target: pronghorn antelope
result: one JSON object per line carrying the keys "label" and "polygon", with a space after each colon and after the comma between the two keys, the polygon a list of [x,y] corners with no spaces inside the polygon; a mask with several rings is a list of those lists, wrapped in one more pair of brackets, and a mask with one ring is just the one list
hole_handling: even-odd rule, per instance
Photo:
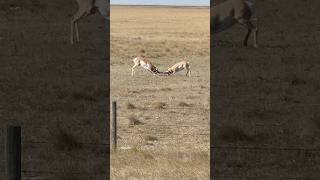
{"label": "pronghorn antelope", "polygon": [[252,14],[253,16],[254,5],[253,3],[247,0],[229,0],[212,7],[211,8],[212,20],[211,24],[211,28],[213,31],[213,33],[217,33],[225,30],[237,23],[238,23],[244,26],[248,29],[248,31],[244,39],[243,44],[245,46],[247,46],[247,42],[250,35],[253,30],[254,32],[254,47],[258,47],[257,41],[258,31],[258,27],[254,26],[251,20]]}
{"label": "pronghorn antelope", "polygon": [[163,73],[167,73],[169,75],[174,74],[185,69],[187,70],[186,76],[190,76],[189,77],[191,76],[190,63],[184,60],[182,61],[178,63],[177,63],[171,67],[165,72]]}
{"label": "pronghorn antelope", "polygon": [[133,59],[134,64],[131,69],[132,69],[132,77],[135,73],[134,68],[138,66],[140,66],[149,71],[154,75],[158,74],[159,73],[158,68],[154,66],[151,62],[142,57],[137,57]]}
{"label": "pronghorn antelope", "polygon": [[108,14],[107,12],[109,8],[108,5],[108,1],[106,0],[76,0],[78,5],[78,10],[71,18],[71,35],[70,40],[72,45],[74,42],[74,30],[76,34],[76,41],[78,42],[80,41],[79,37],[78,22],[80,19],[96,13],[97,11],[98,10],[100,14],[104,17],[105,21],[108,17],[107,18]]}

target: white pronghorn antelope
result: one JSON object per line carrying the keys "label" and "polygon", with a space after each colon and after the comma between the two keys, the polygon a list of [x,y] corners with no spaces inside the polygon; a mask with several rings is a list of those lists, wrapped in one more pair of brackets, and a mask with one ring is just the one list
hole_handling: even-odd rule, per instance
{"label": "white pronghorn antelope", "polygon": [[211,28],[213,31],[213,33],[217,33],[225,30],[237,23],[238,23],[244,26],[248,29],[248,31],[244,39],[243,44],[245,46],[247,46],[247,42],[250,35],[253,30],[254,32],[254,47],[258,48],[257,40],[258,32],[258,28],[252,24],[251,18],[253,14],[254,7],[253,3],[247,0],[229,0],[212,7],[211,8],[211,16],[212,20],[211,24]]}
{"label": "white pronghorn antelope", "polygon": [[134,64],[131,69],[132,69],[132,77],[135,73],[134,68],[138,66],[140,66],[149,71],[154,75],[158,74],[159,73],[158,68],[154,66],[151,62],[142,57],[137,57],[133,59]]}
{"label": "white pronghorn antelope", "polygon": [[189,77],[191,76],[190,63],[184,60],[182,61],[177,63],[171,67],[165,72],[163,72],[169,75],[174,74],[185,69],[187,70],[186,76],[190,76]]}
{"label": "white pronghorn antelope", "polygon": [[108,14],[107,12],[109,8],[108,5],[108,1],[106,0],[76,0],[78,5],[78,10],[71,18],[71,35],[70,40],[72,45],[74,42],[74,30],[76,34],[76,41],[78,42],[80,41],[79,37],[78,22],[80,19],[96,13],[97,11],[98,10],[100,14],[104,17],[105,21],[108,17],[107,18]]}

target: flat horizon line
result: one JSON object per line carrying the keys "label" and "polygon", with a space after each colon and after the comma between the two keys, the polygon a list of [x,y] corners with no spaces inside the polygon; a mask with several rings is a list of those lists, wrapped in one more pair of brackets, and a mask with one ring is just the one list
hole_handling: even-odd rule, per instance
{"label": "flat horizon line", "polygon": [[157,4],[153,5],[149,5],[135,4],[109,4],[112,6],[153,6],[160,7],[158,6],[167,7],[210,7],[210,5],[155,5]]}

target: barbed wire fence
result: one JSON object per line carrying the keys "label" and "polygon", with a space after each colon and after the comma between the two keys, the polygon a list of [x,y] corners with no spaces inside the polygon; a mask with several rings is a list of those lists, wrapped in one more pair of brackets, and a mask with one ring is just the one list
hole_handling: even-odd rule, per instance
{"label": "barbed wire fence", "polygon": [[[110,130],[113,134],[111,135],[112,139],[113,148],[116,149],[118,140],[117,139],[120,135],[124,135],[137,136],[145,136],[151,134],[146,131],[152,131],[152,135],[159,137],[178,136],[205,136],[210,137],[209,123],[203,125],[187,124],[186,123],[182,124],[173,123],[169,123],[165,121],[157,121],[160,122],[155,124],[151,124],[140,122],[141,124],[135,126],[135,125],[129,123],[130,115],[123,115],[117,111],[117,102],[113,100],[112,105],[112,128],[118,128]],[[189,115],[194,116],[194,115],[199,116],[199,112],[192,112],[192,110],[198,111],[204,108],[198,107],[167,107],[165,108],[161,108],[157,109],[157,113],[154,113],[153,119],[160,119],[161,115],[170,111],[175,110],[181,111]],[[141,111],[149,111],[155,108],[149,105],[143,107]],[[181,129],[195,129],[195,127],[197,132],[186,132]],[[129,129],[127,128],[134,125],[135,129]],[[182,119],[186,119],[185,115]],[[188,144],[186,141],[182,143]],[[123,122],[120,124],[119,122]],[[169,132],[167,131],[172,130]]]}
{"label": "barbed wire fence", "polygon": [[[320,148],[310,148],[295,146],[296,147],[276,146],[247,146],[238,144],[232,145],[216,145],[212,144],[210,148],[214,152],[218,150],[221,151],[228,150],[228,151],[232,150],[237,152],[242,150],[247,151],[254,151],[254,153],[265,152],[283,153],[287,153],[292,154],[289,152],[300,154],[298,158],[303,159],[303,154],[308,152],[315,153],[320,153]],[[231,101],[226,103],[232,106],[244,106],[251,107],[254,109],[258,107],[263,107],[262,111],[277,108],[294,110],[309,107],[319,107],[320,104],[316,103],[295,103],[295,104],[284,102],[268,102],[260,104],[245,104],[242,102],[233,102]],[[305,175],[297,176],[280,176],[282,175],[276,176],[261,176],[237,175],[230,173],[217,173],[210,176],[216,179],[259,179],[263,180],[268,179],[299,180],[307,179]],[[161,124],[153,125],[145,124],[141,127],[151,128],[155,128],[159,129],[164,128],[184,128],[196,127],[197,125],[191,125]],[[204,107],[168,107],[165,109],[158,110],[164,112],[172,110],[184,110],[188,111],[188,114],[192,114],[199,115],[199,113],[192,111],[194,110],[196,111]],[[197,133],[185,133],[181,132],[177,133],[170,133],[170,135],[177,136],[181,135],[192,136],[210,136],[210,127],[207,132]],[[279,126],[279,124],[269,123],[263,123],[259,122],[255,124],[256,127],[260,127]],[[144,134],[146,133],[142,131],[131,132],[125,131],[121,131],[121,133],[126,133],[131,135]],[[118,119],[128,119],[128,116],[123,116],[119,115],[121,116],[117,116]],[[144,109],[152,109],[152,106],[145,106]],[[165,133],[158,132],[158,136],[162,134],[169,136]],[[204,127],[199,124],[197,128]],[[212,112],[215,107],[210,107]],[[234,99],[238,98],[238,96],[235,96]],[[274,105],[278,105],[275,108]],[[288,111],[283,113],[289,113]],[[121,129],[122,127],[117,126]]]}
{"label": "barbed wire fence", "polygon": [[[5,172],[2,172],[8,180],[14,179],[17,180],[21,179],[21,177],[32,179],[38,179],[43,177],[45,180],[48,175],[55,175],[59,176],[68,175],[76,175],[96,177],[105,177],[107,169],[104,167],[105,171],[98,172],[100,171],[93,172],[77,171],[73,170],[69,171],[53,170],[33,170],[26,166],[21,166],[23,162],[22,163],[21,155],[25,146],[30,145],[27,149],[42,149],[38,146],[43,146],[47,147],[52,145],[54,142],[46,141],[24,140],[25,137],[22,137],[22,130],[21,126],[8,126],[5,134],[6,135],[5,146],[4,146],[6,154],[4,161],[6,165],[5,168]],[[91,147],[95,149],[101,147],[103,154],[107,155],[108,151],[109,145],[108,143],[99,143],[81,142],[77,142],[82,146]],[[74,151],[66,152],[62,151],[65,153],[74,155]],[[33,127],[33,129],[38,128],[45,128],[43,127]],[[48,139],[48,137],[42,137],[42,139]],[[29,157],[31,155],[23,155]]]}
{"label": "barbed wire fence", "polygon": [[[22,169],[20,164],[20,170],[18,169],[14,170],[20,172],[20,176],[27,177],[31,179],[33,178],[37,179],[49,175],[61,175],[61,173],[66,173],[70,175],[75,175],[96,176],[101,176],[105,174],[105,172],[90,172],[76,171],[72,170],[67,172],[63,172],[58,170],[36,170],[28,169],[28,167],[22,167]],[[20,143],[19,141],[20,147],[16,147],[19,152],[21,153],[23,147],[28,146],[28,149],[37,149],[42,148],[39,146],[45,147],[49,147],[53,145],[53,142],[49,141],[49,137],[43,136],[44,137],[37,136],[36,138],[20,137]],[[168,129],[169,128],[190,128],[195,127],[200,128],[204,126],[198,125],[188,125],[166,124],[155,124],[157,125],[144,124],[143,127],[152,129],[153,128],[157,129],[158,128]],[[111,143],[107,143],[97,142],[76,142],[83,147],[94,148],[108,149],[110,146],[115,144],[115,150],[117,146],[115,142]],[[207,131],[203,132],[195,133],[184,133],[180,132],[174,133],[170,133],[170,135],[175,136],[209,136],[210,134],[208,126]],[[172,108],[160,109],[158,110],[160,111],[177,110],[182,111],[186,110],[190,114],[199,114],[197,113],[191,112],[191,109],[197,109],[194,107],[170,107]],[[115,127],[111,124],[115,121],[110,121],[110,128],[114,128],[109,132],[117,134],[117,129],[122,129],[122,126]],[[32,126],[33,131],[37,131],[37,129],[42,130],[47,130],[48,127],[36,126]],[[121,133],[125,133],[133,135],[137,135],[138,132],[121,131]],[[124,116],[120,115],[115,117],[115,119],[128,119],[128,116]],[[156,134],[164,136],[169,135],[164,132],[159,132]],[[139,134],[144,136],[145,132],[140,132]],[[110,152],[107,150],[102,152],[106,154]],[[111,133],[111,137],[117,138],[117,135],[113,136]],[[147,106],[143,108],[152,108],[151,106]],[[18,161],[21,163],[21,156]],[[15,140],[11,142],[18,143]],[[21,136],[21,128],[19,125],[20,131]],[[113,116],[113,112],[109,114]],[[11,174],[17,174],[16,172]],[[19,163],[17,161],[14,163]],[[112,130],[115,129],[116,131]]]}
{"label": "barbed wire fence", "polygon": [[[218,149],[237,150],[244,150],[267,151],[279,151],[316,152],[316,153],[320,152],[320,148],[311,148],[289,147],[272,147],[268,146],[264,147],[264,146],[259,147],[255,146],[249,147],[251,146],[247,146],[225,145],[227,146],[212,145],[210,148],[214,151]],[[237,179],[298,179],[305,179],[305,177],[280,177],[248,176],[236,176],[220,175],[216,174],[218,175],[213,175],[213,177],[222,179],[226,178]],[[162,124],[152,125],[148,124],[144,124],[143,127],[150,128],[178,128],[176,127],[183,128],[190,128],[195,127],[200,128],[204,126],[200,125],[192,125],[192,127],[190,125]],[[25,169],[21,169],[21,173],[25,175],[35,176],[47,174],[61,174],[61,171],[38,171]],[[210,136],[210,130],[208,131],[204,131],[200,133],[171,133],[171,135],[178,136]],[[98,147],[102,148],[109,147],[110,144],[104,143],[80,142],[78,143],[82,145],[90,147]],[[83,172],[69,171],[68,174],[96,176],[102,175],[106,172]],[[20,142],[23,144],[22,146],[29,144],[34,145],[45,145],[52,144],[52,142],[46,141],[34,141],[27,140]],[[320,104],[312,103],[304,103],[302,104],[288,105],[287,108],[294,108],[304,106],[314,106],[318,107]],[[195,107],[174,107],[166,109],[162,109],[162,111],[167,111],[171,109],[185,110],[198,109]],[[140,132],[128,132],[122,131],[121,133],[136,134]],[[118,119],[124,118],[128,118],[128,116],[121,116],[117,116]],[[160,132],[159,131],[159,135],[168,135],[168,134]],[[147,106],[147,108],[152,108],[151,106]],[[121,125],[117,127],[121,129]],[[144,131],[139,133],[144,134]],[[37,128],[43,128],[42,126]],[[36,146],[33,148],[37,148]]]}

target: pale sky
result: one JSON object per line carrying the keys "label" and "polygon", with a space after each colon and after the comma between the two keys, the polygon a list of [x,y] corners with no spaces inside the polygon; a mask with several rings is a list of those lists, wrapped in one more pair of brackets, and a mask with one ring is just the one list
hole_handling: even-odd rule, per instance
{"label": "pale sky", "polygon": [[210,0],[170,0],[172,1],[168,0],[110,0],[110,4],[112,5],[113,4],[132,5],[174,5],[191,6],[209,6],[210,4]]}

